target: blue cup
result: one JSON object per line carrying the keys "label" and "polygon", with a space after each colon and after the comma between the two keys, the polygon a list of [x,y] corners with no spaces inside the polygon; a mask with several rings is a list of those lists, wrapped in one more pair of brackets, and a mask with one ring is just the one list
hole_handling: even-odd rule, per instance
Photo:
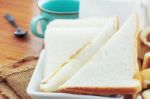
{"label": "blue cup", "polygon": [[[31,32],[36,36],[42,38],[44,38],[44,34],[46,29],[47,24],[53,20],[56,19],[76,19],[78,18],[79,6],[79,0],[43,0],[38,2],[38,6],[41,12],[40,15],[37,16],[32,19],[30,24]],[[41,27],[42,33],[39,33],[36,28],[38,23],[39,21],[41,25]]]}

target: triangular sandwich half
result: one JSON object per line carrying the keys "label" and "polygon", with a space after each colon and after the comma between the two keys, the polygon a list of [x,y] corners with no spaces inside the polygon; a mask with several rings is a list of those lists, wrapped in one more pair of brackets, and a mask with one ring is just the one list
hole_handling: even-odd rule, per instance
{"label": "triangular sandwich half", "polygon": [[68,60],[64,61],[64,64],[60,66],[54,71],[52,75],[49,76],[49,78],[44,79],[41,84],[40,87],[41,90],[44,91],[48,91],[48,92],[52,91],[56,91],[59,86],[60,86],[69,79],[88,61],[89,61],[92,56],[106,43],[117,30],[118,28],[118,19],[119,18],[115,17],[111,19],[104,28],[103,31],[98,31],[99,33],[99,35],[92,40],[76,53]]}
{"label": "triangular sandwich half", "polygon": [[57,91],[60,92],[67,93],[71,93],[76,94],[74,93],[83,94],[99,95],[114,94],[133,94],[138,93],[141,89],[141,83],[139,79],[139,70],[137,62],[137,44],[136,38],[137,40],[137,34],[139,31],[139,23],[138,18],[136,15],[132,15],[118,31],[118,32],[114,34],[112,38],[97,52],[95,56],[77,72],[74,76],[61,86],[59,87]]}

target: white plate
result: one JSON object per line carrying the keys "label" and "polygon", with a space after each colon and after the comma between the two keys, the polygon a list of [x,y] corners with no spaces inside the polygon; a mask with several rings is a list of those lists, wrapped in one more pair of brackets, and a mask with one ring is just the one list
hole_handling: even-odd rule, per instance
{"label": "white plate", "polygon": [[45,55],[45,51],[44,49],[41,53],[40,57],[34,72],[32,76],[29,84],[27,90],[27,92],[32,98],[37,99],[123,99],[123,97],[114,98],[106,97],[99,96],[83,95],[67,94],[68,93],[64,94],[66,93],[50,93],[40,92],[39,90],[39,86],[40,82],[42,79],[43,72],[44,66]]}

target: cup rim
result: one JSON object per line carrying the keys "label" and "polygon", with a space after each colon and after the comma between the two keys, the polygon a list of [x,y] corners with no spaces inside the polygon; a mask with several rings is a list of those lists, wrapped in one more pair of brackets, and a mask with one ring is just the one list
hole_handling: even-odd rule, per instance
{"label": "cup rim", "polygon": [[[44,1],[41,1],[39,0],[36,4],[39,9],[46,12],[54,14],[63,14],[61,15],[65,14],[63,15],[70,14],[68,15],[73,14],[78,14],[79,12],[80,11],[67,12],[62,12],[49,10],[45,9],[40,6],[40,3]],[[47,0],[43,0],[45,1]]]}

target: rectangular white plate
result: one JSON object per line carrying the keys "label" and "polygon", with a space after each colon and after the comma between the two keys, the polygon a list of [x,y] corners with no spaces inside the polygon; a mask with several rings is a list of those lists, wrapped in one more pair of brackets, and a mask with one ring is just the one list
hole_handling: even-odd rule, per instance
{"label": "rectangular white plate", "polygon": [[45,50],[43,50],[40,55],[39,62],[38,60],[37,65],[32,76],[29,84],[27,89],[27,93],[34,99],[123,99],[123,97],[114,98],[106,97],[99,96],[83,95],[67,94],[68,93],[64,94],[66,93],[50,93],[40,92],[39,90],[39,86],[40,82],[42,79],[43,72],[44,66],[45,54]]}

